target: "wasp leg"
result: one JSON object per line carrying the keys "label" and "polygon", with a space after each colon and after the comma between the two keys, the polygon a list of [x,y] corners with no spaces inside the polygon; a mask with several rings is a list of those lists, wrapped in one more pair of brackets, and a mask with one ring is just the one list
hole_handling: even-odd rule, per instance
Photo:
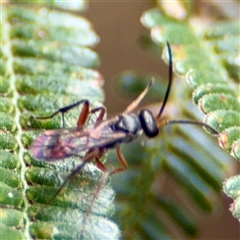
{"label": "wasp leg", "polygon": [[83,235],[85,235],[85,230],[90,213],[94,203],[97,198],[98,195],[103,187],[103,186],[106,181],[108,176],[110,175],[108,171],[104,171],[104,172],[93,194],[93,198],[92,199],[89,207],[87,213],[86,211],[86,215],[84,217],[82,224],[83,228],[82,226],[82,231],[80,236],[79,239],[83,239],[87,238]]}
{"label": "wasp leg", "polygon": [[[104,107],[101,107],[95,108],[89,111],[89,101],[87,100],[85,100],[84,105],[79,115],[79,117],[77,123],[77,127],[82,127],[85,123],[87,119],[87,118],[89,115],[90,114],[97,113],[95,112],[100,111],[100,113],[98,117],[97,118],[96,123],[97,125],[102,121],[105,114],[105,112],[106,112]],[[73,106],[74,107],[77,105]],[[68,110],[70,110],[69,108]]]}
{"label": "wasp leg", "polygon": [[[109,174],[110,175],[124,171],[128,168],[128,165],[126,160],[121,150],[119,145],[116,146],[116,151],[119,159],[123,166],[122,168],[117,168],[112,170]],[[101,170],[104,172],[108,172],[108,171],[104,165],[99,159],[106,153],[106,152],[105,148],[99,155],[98,157],[95,157],[96,166]]]}
{"label": "wasp leg", "polygon": [[73,170],[70,175],[66,178],[60,187],[57,191],[47,202],[43,207],[38,210],[34,216],[34,218],[43,210],[50,204],[63,189],[69,181],[71,181],[74,176],[83,169],[83,168],[86,164],[87,163],[91,161],[96,158],[98,158],[101,153],[100,154],[99,150],[92,150],[88,152],[82,160],[83,162],[78,166],[74,169]]}
{"label": "wasp leg", "polygon": [[97,167],[104,172],[108,172],[106,168],[103,163],[98,159],[100,158],[95,158],[96,164]]}
{"label": "wasp leg", "polygon": [[77,123],[77,127],[82,127],[84,125],[89,114],[89,102],[87,99],[86,103],[85,101],[82,109],[79,115]]}
{"label": "wasp leg", "polygon": [[[77,102],[68,106],[61,108],[55,112],[53,114],[48,116],[42,117],[31,116],[31,118],[40,119],[48,119],[52,118],[56,115],[60,113],[61,113],[62,118],[63,128],[65,128],[65,121],[64,114],[73,108],[74,108],[81,104],[84,104],[84,106],[89,106],[89,101],[87,100],[81,100]],[[88,107],[84,107],[82,108],[86,108]],[[84,122],[82,124],[83,126]],[[83,121],[84,121],[85,120],[81,120]]]}
{"label": "wasp leg", "polygon": [[103,186],[106,181],[106,180],[110,175],[124,171],[128,168],[128,166],[127,162],[124,157],[119,145],[117,145],[116,149],[118,157],[120,161],[124,167],[122,168],[117,168],[109,172],[107,170],[103,163],[101,163],[99,159],[104,155],[107,149],[103,149],[99,154],[99,156],[95,157],[96,164],[99,169],[103,171],[103,174],[94,192],[92,200],[89,208],[83,220],[83,226],[81,234],[80,239],[84,239],[85,230],[90,213],[91,210],[95,201],[96,201],[98,195],[103,187]]}
{"label": "wasp leg", "polygon": [[119,173],[126,170],[128,168],[128,164],[121,150],[119,145],[116,146],[116,151],[119,159],[123,166],[122,168],[118,168],[114,169],[110,172],[110,175],[114,174]]}
{"label": "wasp leg", "polygon": [[99,125],[102,121],[106,112],[106,109],[103,107],[97,107],[99,108],[95,108],[90,111],[91,114],[93,114],[99,111],[100,112],[98,117],[97,118],[95,123],[95,127]]}

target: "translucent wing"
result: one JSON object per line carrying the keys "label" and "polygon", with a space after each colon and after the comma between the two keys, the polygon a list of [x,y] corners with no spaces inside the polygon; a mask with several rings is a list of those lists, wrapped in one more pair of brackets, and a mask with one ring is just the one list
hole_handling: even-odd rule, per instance
{"label": "translucent wing", "polygon": [[100,127],[94,128],[78,129],[78,128],[51,130],[45,132],[34,141],[30,148],[30,151],[35,159],[45,161],[52,161],[72,156],[78,154],[83,151],[89,150],[89,149],[102,147],[107,148],[114,146],[118,142],[122,142],[126,136],[126,133],[113,131],[108,125],[103,127],[99,126]]}

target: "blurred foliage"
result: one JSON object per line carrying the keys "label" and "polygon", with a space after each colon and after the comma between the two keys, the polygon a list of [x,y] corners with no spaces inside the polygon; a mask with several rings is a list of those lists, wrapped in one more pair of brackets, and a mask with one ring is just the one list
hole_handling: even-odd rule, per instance
{"label": "blurred foliage", "polygon": [[[193,125],[189,126],[179,124],[178,126],[165,126],[157,139],[151,140],[142,139],[137,143],[126,145],[122,147],[130,169],[124,173],[112,179],[114,188],[117,193],[117,209],[116,220],[122,227],[125,239],[167,239],[173,236],[182,238],[198,235],[198,226],[199,212],[206,213],[214,212],[220,204],[215,193],[221,191],[224,178],[231,172],[231,158],[218,147],[215,140],[198,127]],[[150,30],[150,36],[146,35],[140,38],[140,42],[144,48],[152,51],[154,57],[160,57],[160,49],[163,49],[163,58],[167,64],[169,60],[166,49],[166,41],[170,42],[173,53],[175,79],[171,91],[169,100],[163,115],[169,119],[185,119],[200,120],[204,116],[191,104],[191,99],[205,115],[204,122],[210,125],[220,132],[218,139],[220,146],[226,150],[237,159],[240,160],[239,149],[239,111],[240,107],[238,99],[239,95],[239,19],[225,17],[216,10],[217,16],[211,15],[213,6],[207,3],[199,4],[191,2],[173,1],[175,2],[158,1],[158,7],[144,12],[141,18],[142,24]],[[146,84],[149,78],[129,70],[121,75],[119,84],[125,92],[125,86],[130,86],[136,95],[142,92],[135,83],[140,79]],[[225,184],[224,191],[230,190],[229,196],[234,193],[235,202],[231,208],[235,217],[239,218],[239,181],[230,178]],[[159,98],[163,98],[162,89],[167,89],[160,77],[156,77],[157,87],[149,93],[149,98],[156,95],[157,88],[161,89],[158,93]],[[154,112],[161,107],[161,103],[155,103],[150,106]],[[109,159],[114,163],[118,159],[111,153]],[[185,78],[191,89],[188,89],[184,83]],[[211,11],[207,12],[206,7],[210,7]]]}

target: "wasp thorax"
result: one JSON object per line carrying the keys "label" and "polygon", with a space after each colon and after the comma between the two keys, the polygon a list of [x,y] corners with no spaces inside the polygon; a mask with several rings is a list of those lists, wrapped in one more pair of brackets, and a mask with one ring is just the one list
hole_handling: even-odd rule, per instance
{"label": "wasp thorax", "polygon": [[144,109],[145,110],[141,110],[139,114],[139,119],[143,130],[146,136],[150,137],[151,138],[157,136],[159,134],[159,130],[157,122],[155,118],[150,110]]}
{"label": "wasp thorax", "polygon": [[140,122],[138,118],[135,114],[131,113],[129,114],[124,114],[121,116],[119,121],[114,127],[115,130],[119,130],[123,131],[127,133],[131,133],[131,134],[135,135],[141,130],[141,126]]}

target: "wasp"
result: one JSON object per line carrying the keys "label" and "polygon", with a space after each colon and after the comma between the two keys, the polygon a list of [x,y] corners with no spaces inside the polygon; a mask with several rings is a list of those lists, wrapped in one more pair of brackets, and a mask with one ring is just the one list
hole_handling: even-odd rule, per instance
{"label": "wasp", "polygon": [[[138,114],[131,113],[139,104],[145,96],[153,84],[154,80],[152,79],[141,94],[127,107],[123,113],[119,115],[103,121],[106,111],[104,107],[95,108],[89,111],[89,100],[82,100],[66,107],[61,108],[50,116],[44,117],[34,117],[38,119],[49,119],[60,113],[62,116],[63,127],[65,127],[65,123],[64,114],[73,108],[77,107],[78,105],[83,104],[82,110],[78,119],[76,128],[66,128],[46,131],[34,141],[30,148],[30,151],[35,159],[41,161],[51,161],[58,160],[76,155],[84,151],[88,151],[82,161],[85,162],[95,159],[97,165],[101,170],[106,171],[105,166],[98,160],[111,148],[116,148],[119,159],[123,166],[122,168],[115,169],[111,174],[127,169],[128,165],[120,149],[120,144],[125,142],[126,143],[133,141],[143,133],[149,138],[153,138],[158,135],[161,127],[168,124],[191,124],[200,125],[209,129],[214,134],[219,134],[216,130],[207,124],[200,122],[188,120],[162,120],[161,117],[168,99],[172,83],[173,76],[172,75],[172,51],[169,43],[167,41],[167,47],[169,59],[169,77],[167,89],[163,101],[162,105],[157,116],[154,116],[150,110],[146,109],[141,110]],[[95,123],[89,126],[84,127],[89,114],[100,112]]]}
{"label": "wasp", "polygon": [[[121,172],[128,168],[127,162],[120,148],[121,143],[128,143],[138,138],[141,134],[145,134],[149,138],[153,138],[158,135],[161,128],[168,124],[191,124],[203,126],[211,131],[215,135],[219,134],[215,129],[207,124],[200,122],[188,120],[170,120],[162,119],[161,117],[167,102],[169,95],[173,79],[173,66],[171,46],[167,41],[167,48],[169,59],[169,76],[168,83],[163,102],[156,117],[149,109],[142,109],[137,115],[133,112],[147,93],[155,80],[151,80],[141,94],[120,114],[109,119],[104,120],[106,109],[102,107],[95,108],[90,110],[90,104],[88,100],[82,100],[68,106],[61,108],[50,116],[44,117],[34,117],[38,119],[49,119],[60,113],[62,117],[63,127],[65,127],[65,122],[64,115],[70,110],[80,105],[83,105],[77,121],[77,126],[74,128],[66,128],[46,131],[35,140],[30,147],[30,152],[35,159],[41,161],[54,161],[77,155],[81,152],[86,151],[86,154],[82,160],[82,163],[73,170],[71,174],[67,177],[62,185],[55,195],[50,199],[52,200],[63,188],[70,179],[84,167],[87,162],[94,161],[99,169],[107,173],[106,167],[100,160],[110,148],[115,148],[119,159],[122,165],[121,167],[113,169],[109,174],[113,174]],[[89,114],[99,113],[94,123],[90,125],[86,124]]]}

